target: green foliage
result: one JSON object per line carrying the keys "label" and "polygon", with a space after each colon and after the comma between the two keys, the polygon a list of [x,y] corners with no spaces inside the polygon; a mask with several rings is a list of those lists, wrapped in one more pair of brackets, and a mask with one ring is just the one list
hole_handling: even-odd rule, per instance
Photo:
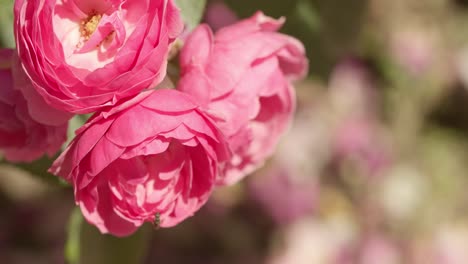
{"label": "green foliage", "polygon": [[79,253],[79,264],[118,264],[143,263],[147,251],[149,235],[152,233],[145,228],[141,228],[131,236],[122,238],[101,234],[97,228],[89,224],[85,221],[82,221],[80,228],[80,234]]}
{"label": "green foliage", "polygon": [[141,263],[145,257],[150,231],[145,228],[141,228],[134,234],[128,237],[120,238],[101,234],[97,228],[87,223],[84,219],[79,208],[77,207],[71,212],[68,228],[68,239],[65,246],[65,257],[68,264],[105,264],[109,263],[116,264]]}
{"label": "green foliage", "polygon": [[14,47],[15,45],[14,35],[13,30],[13,1],[11,0],[0,0],[0,47]]}
{"label": "green foliage", "polygon": [[196,27],[200,22],[202,18],[204,11],[206,3],[206,0],[175,0],[175,1],[177,5],[181,10],[182,17],[188,28],[188,29],[192,29]]}
{"label": "green foliage", "polygon": [[310,9],[314,9],[319,18],[320,23],[320,27],[318,31],[312,32],[307,28],[299,25],[307,24],[307,20],[299,18],[294,27],[288,25],[287,30],[302,40],[306,46],[309,55],[311,66],[311,71],[316,73],[321,76],[326,78],[328,74],[337,62],[344,57],[350,54],[356,53],[357,44],[360,39],[363,25],[366,17],[369,0],[350,0],[346,1],[338,0],[300,0],[304,3],[307,2]]}
{"label": "green foliage", "polygon": [[75,115],[74,117],[70,119],[67,134],[67,140],[63,147],[65,147],[74,139],[76,130],[80,128],[81,126],[85,124],[88,119],[89,119],[90,115]]}
{"label": "green foliage", "polygon": [[83,217],[78,207],[75,207],[70,216],[68,227],[68,236],[67,241],[65,247],[65,258],[68,264],[79,264],[80,242],[80,235],[81,227],[83,223]]}

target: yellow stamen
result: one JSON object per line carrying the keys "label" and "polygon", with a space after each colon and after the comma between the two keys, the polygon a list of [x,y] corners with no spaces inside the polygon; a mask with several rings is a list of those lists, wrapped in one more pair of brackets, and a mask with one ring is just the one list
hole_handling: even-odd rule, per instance
{"label": "yellow stamen", "polygon": [[94,33],[97,28],[102,17],[102,15],[98,14],[97,13],[93,11],[86,19],[81,22],[80,31],[81,35],[85,40],[89,40],[90,36]]}

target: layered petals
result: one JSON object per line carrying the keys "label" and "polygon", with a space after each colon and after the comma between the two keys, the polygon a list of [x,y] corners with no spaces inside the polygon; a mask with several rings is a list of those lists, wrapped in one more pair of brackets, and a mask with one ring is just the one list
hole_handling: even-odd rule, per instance
{"label": "layered petals", "polygon": [[16,85],[31,86],[27,80],[14,78],[17,74],[13,74],[13,72],[20,72],[22,69],[14,69],[16,64],[13,50],[7,49],[0,49],[0,90],[0,151],[7,160],[14,162],[30,162],[38,159],[45,154],[52,156],[58,151],[66,139],[68,114],[64,114],[48,107],[47,105],[42,108],[43,113],[52,113],[46,122],[40,122],[41,116],[34,115],[35,109],[30,107],[22,93],[15,89]]}
{"label": "layered petals", "polygon": [[308,69],[308,63],[303,45],[297,40],[276,31],[282,26],[284,19],[275,20],[259,12],[252,17],[221,29],[214,34],[207,25],[201,25],[188,37],[180,57],[182,76],[178,89],[195,97],[212,117],[228,139],[233,156],[231,161],[225,166],[224,172],[218,179],[219,185],[233,184],[262,165],[266,158],[272,154],[280,137],[284,133],[290,122],[295,106],[295,97],[291,82],[304,77]]}
{"label": "layered petals", "polygon": [[224,161],[229,159],[229,154],[224,137],[211,120],[199,109],[199,105],[189,96],[175,90],[162,89],[143,92],[138,96],[104,111],[96,113],[77,133],[76,137],[65,151],[54,163],[50,171],[73,184],[77,203],[88,221],[98,227],[101,232],[122,236],[129,235],[145,222],[153,222],[158,213],[161,227],[171,227],[191,216],[206,202],[214,186],[220,165]]}
{"label": "layered petals", "polygon": [[15,34],[20,61],[28,79],[32,79],[32,86],[46,103],[60,110],[81,114],[94,112],[104,107],[116,104],[120,99],[133,96],[152,85],[161,82],[165,76],[169,46],[184,28],[179,12],[172,0],[121,0],[117,1],[101,0],[94,1],[84,0],[47,0],[31,1],[17,0],[15,4]]}

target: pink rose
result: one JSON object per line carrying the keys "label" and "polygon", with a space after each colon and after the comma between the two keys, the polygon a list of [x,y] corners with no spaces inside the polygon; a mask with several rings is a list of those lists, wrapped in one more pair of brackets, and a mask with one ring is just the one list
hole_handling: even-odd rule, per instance
{"label": "pink rose", "polygon": [[290,122],[295,104],[295,97],[290,81],[302,77],[307,73],[308,64],[303,45],[296,39],[277,32],[284,20],[274,20],[259,12],[252,17],[222,29],[214,35],[208,26],[202,24],[189,36],[181,53],[181,62],[182,76],[178,88],[182,91],[191,94],[199,100],[210,114],[218,120],[217,124],[229,140],[230,147],[234,155],[230,163],[226,166],[224,175],[217,180],[219,184],[232,184],[259,167],[273,153],[278,141]]}
{"label": "pink rose", "polygon": [[218,163],[227,159],[227,149],[224,138],[211,121],[198,109],[198,105],[187,95],[174,90],[162,89],[144,92],[133,98],[103,112],[95,114],[77,133],[76,137],[65,151],[55,162],[50,171],[72,183],[75,189],[75,198],[87,220],[98,227],[101,232],[122,236],[129,235],[145,222],[153,222],[156,214],[160,213],[160,226],[170,228],[192,215],[206,202],[213,188],[218,170]]}
{"label": "pink rose", "polygon": [[165,77],[169,46],[182,30],[183,25],[177,8],[171,0],[39,0],[35,1],[17,0],[15,4],[15,28],[17,47],[23,68],[32,81],[34,87],[47,103],[59,109],[75,113],[90,113],[103,107],[113,105],[122,98],[132,96],[154,84],[158,83]]}
{"label": "pink rose", "polygon": [[[65,141],[67,133],[67,123],[62,120],[57,126],[40,123],[33,119],[30,114],[26,101],[19,91],[14,90],[14,83],[12,71],[13,61],[13,50],[7,49],[0,49],[0,85],[0,149],[6,159],[15,162],[29,162],[37,159],[46,154],[50,156],[54,155]],[[46,107],[44,111],[48,111]]]}

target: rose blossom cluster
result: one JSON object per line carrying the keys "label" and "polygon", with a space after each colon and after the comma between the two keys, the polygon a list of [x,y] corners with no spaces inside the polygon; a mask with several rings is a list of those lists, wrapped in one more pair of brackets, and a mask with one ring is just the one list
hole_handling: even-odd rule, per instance
{"label": "rose blossom cluster", "polygon": [[54,155],[65,141],[67,122],[74,114],[95,114],[75,132],[76,136],[51,166],[50,172],[70,182],[74,186],[75,199],[87,221],[98,227],[101,232],[121,236],[129,235],[146,222],[153,222],[157,216],[160,227],[172,227],[194,214],[207,200],[215,187],[234,183],[261,166],[273,152],[279,139],[290,123],[295,105],[295,95],[291,82],[305,76],[308,64],[303,46],[298,40],[277,32],[285,21],[270,18],[259,12],[252,17],[213,32],[208,25],[201,25],[189,34],[180,53],[180,75],[175,90],[166,85],[168,58],[176,39],[181,36],[184,26],[179,10],[172,0],[16,0],[14,5],[16,50],[3,50],[0,54],[0,77],[2,82],[0,104],[0,147],[5,158],[12,161],[31,161],[45,154]]}

